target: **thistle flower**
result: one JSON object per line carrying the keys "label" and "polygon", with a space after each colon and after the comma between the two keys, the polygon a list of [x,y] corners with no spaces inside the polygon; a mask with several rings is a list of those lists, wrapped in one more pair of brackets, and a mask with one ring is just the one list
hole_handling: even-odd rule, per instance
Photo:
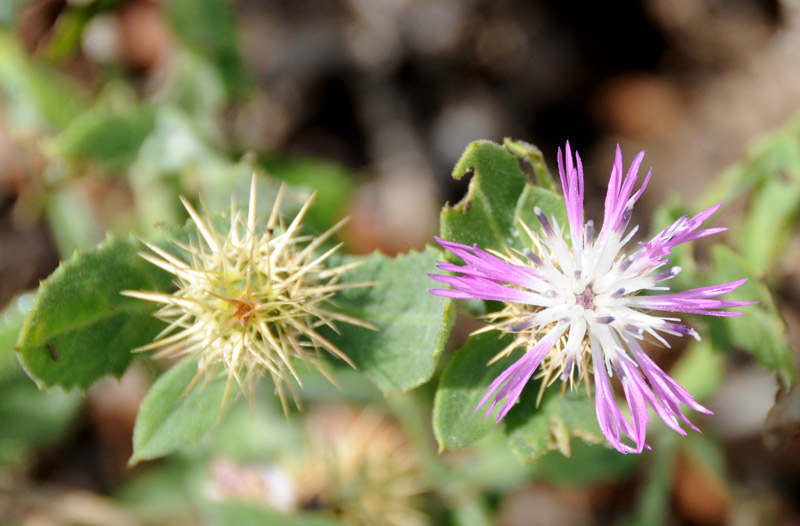
{"label": "thistle flower", "polygon": [[248,211],[246,216],[232,203],[230,213],[230,226],[227,233],[221,234],[207,215],[204,219],[186,199],[181,200],[198,232],[197,239],[189,243],[173,242],[186,256],[185,260],[151,243],[145,243],[151,252],[139,254],[147,261],[174,275],[177,291],[169,293],[124,290],[123,294],[163,305],[154,315],[169,324],[153,342],[134,351],[157,350],[156,357],[188,357],[198,362],[198,372],[191,386],[201,378],[212,379],[223,373],[227,378],[225,400],[234,379],[252,400],[256,381],[267,373],[272,379],[285,411],[288,407],[283,384],[288,386],[297,404],[297,398],[290,378],[301,384],[293,362],[296,358],[314,366],[333,382],[317,358],[321,350],[327,351],[354,367],[353,362],[334,344],[316,330],[324,325],[335,329],[334,321],[370,328],[370,324],[328,308],[332,296],[339,290],[367,286],[372,283],[339,284],[340,277],[359,263],[354,263],[326,268],[323,264],[341,245],[337,245],[319,254],[321,247],[344,224],[343,220],[318,237],[301,234],[301,221],[314,200],[313,194],[287,227],[279,213],[287,188],[281,186],[264,229],[258,230],[256,224],[256,176],[252,180]]}
{"label": "thistle flower", "polygon": [[[589,387],[590,375],[594,379],[596,413],[600,429],[613,447],[624,453],[643,451],[649,407],[674,431],[685,434],[678,419],[699,431],[680,411],[681,404],[702,413],[712,413],[666,373],[644,352],[641,343],[648,335],[669,348],[665,335],[700,337],[697,332],[674,317],[658,315],[654,311],[733,317],[742,314],[719,310],[751,303],[714,298],[735,290],[747,280],[669,293],[641,295],[641,291],[669,291],[664,283],[681,272],[680,266],[667,267],[671,250],[681,244],[727,230],[723,228],[700,228],[703,222],[720,208],[720,203],[692,217],[682,217],[627,255],[623,250],[639,228],[627,229],[635,202],[640,198],[652,174],[650,170],[638,190],[634,191],[644,152],[638,153],[624,177],[621,150],[618,146],[607,192],[602,226],[598,233],[592,220],[584,222],[584,179],[582,163],[576,151],[574,162],[568,142],[565,159],[558,150],[558,165],[568,219],[568,232],[564,232],[554,217],[548,218],[538,207],[534,210],[541,227],[540,235],[521,222],[533,249],[504,254],[437,239],[438,243],[463,260],[464,266],[440,261],[438,268],[457,275],[430,275],[453,289],[431,289],[432,294],[454,298],[467,298],[505,302],[505,308],[488,316],[491,328],[516,335],[513,341],[494,358],[493,362],[521,347],[527,352],[493,381],[475,411],[492,398],[486,416],[505,398],[497,419],[498,423],[517,402],[524,387],[538,369],[543,389],[559,378],[574,387],[576,377]],[[615,373],[620,379],[631,418],[626,418],[616,402],[610,380]],[[633,446],[624,443],[624,434],[633,442]]]}

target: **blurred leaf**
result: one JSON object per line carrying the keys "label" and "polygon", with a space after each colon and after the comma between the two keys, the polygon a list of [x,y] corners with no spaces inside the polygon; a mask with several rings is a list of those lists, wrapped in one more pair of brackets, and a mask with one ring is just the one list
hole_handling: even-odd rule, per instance
{"label": "blurred leaf", "polygon": [[[741,227],[741,232],[737,239],[748,262],[760,275],[769,270],[780,254],[794,228],[800,204],[800,180],[784,180],[780,174],[775,174],[774,178],[765,184],[757,193],[751,203]],[[800,154],[800,144],[798,144],[798,154]]]}
{"label": "blurred leaf", "polygon": [[720,202],[729,205],[739,197],[755,189],[764,183],[775,178],[777,174],[782,174],[796,181],[800,178],[800,166],[798,156],[800,152],[800,117],[796,117],[784,128],[759,138],[749,146],[745,158],[728,167],[701,198],[699,204],[701,210]]}
{"label": "blurred leaf", "polygon": [[219,132],[220,113],[224,110],[226,99],[225,87],[219,72],[208,57],[183,48],[175,49],[173,79],[159,100],[179,108],[189,115],[194,124],[202,130],[205,137],[210,138],[215,138]]}
{"label": "blurred leaf", "polygon": [[82,114],[54,139],[50,146],[51,153],[77,159],[87,157],[102,164],[109,170],[121,170],[136,159],[142,144],[155,127],[155,110],[149,107],[138,107],[122,112],[93,111]]}
{"label": "blurred leaf", "polygon": [[83,9],[65,9],[57,18],[49,36],[41,51],[41,56],[51,62],[62,63],[80,53],[81,39],[86,24],[90,17],[90,11]]}
{"label": "blurred leaf", "polygon": [[659,435],[659,443],[655,444],[653,454],[654,458],[649,467],[643,489],[640,495],[635,516],[631,519],[622,523],[628,526],[656,526],[666,523],[668,518],[671,493],[670,491],[677,459],[677,436],[672,432]]}
{"label": "blurred leaf", "polygon": [[508,447],[507,437],[501,433],[490,433],[472,444],[468,451],[472,454],[465,461],[450,472],[455,480],[453,483],[460,483],[467,487],[490,489],[502,493],[512,490],[519,485],[527,482],[536,471],[536,464],[522,464],[518,458]]}
{"label": "blurred leaf", "polygon": [[[215,455],[222,456],[227,459],[245,462],[272,462],[295,457],[303,453],[304,441],[302,425],[304,420],[297,418],[288,418],[283,412],[274,393],[274,385],[270,380],[259,383],[258,400],[252,407],[242,403],[235,404],[226,413],[208,442],[208,449]],[[334,394],[323,402],[342,398]],[[301,396],[307,387],[304,382]]]}
{"label": "blurred leaf", "polygon": [[[433,412],[433,423],[434,431],[440,450],[465,447],[480,439],[498,425],[492,415],[484,418],[488,403],[475,413],[475,408],[486,393],[490,383],[515,361],[511,357],[507,357],[487,367],[487,363],[513,339],[508,334],[502,337],[495,331],[472,336],[463,347],[456,351],[451,361],[443,373],[435,396]],[[496,408],[495,413],[501,409]]]}
{"label": "blurred leaf", "polygon": [[727,299],[745,301],[757,301],[759,304],[735,309],[743,313],[743,317],[707,318],[705,322],[709,325],[714,346],[719,349],[738,348],[749,352],[767,369],[777,372],[784,386],[788,386],[798,380],[794,362],[794,351],[789,343],[785,324],[776,307],[768,288],[759,281],[758,274],[748,261],[724,245],[715,245],[712,250],[715,272],[710,281],[721,283],[747,278],[747,282],[732,293],[725,295]]}
{"label": "blurred leaf", "polygon": [[727,464],[722,444],[706,434],[697,434],[693,433],[688,435],[683,439],[678,442],[681,450],[695,466],[711,474],[716,478],[721,480],[727,477],[726,468]]}
{"label": "blurred leaf", "polygon": [[34,296],[32,293],[26,292],[15,297],[10,301],[6,307],[0,314],[0,382],[10,374],[19,370],[19,365],[14,349],[18,339],[25,315],[30,311]]}
{"label": "blurred leaf", "polygon": [[721,384],[724,376],[725,362],[724,354],[712,347],[710,340],[706,339],[701,341],[692,341],[678,361],[671,369],[670,376],[693,395],[694,399],[700,402],[709,398],[714,395]]}
{"label": "blurred leaf", "polygon": [[348,171],[336,164],[315,160],[276,156],[272,155],[261,159],[260,163],[269,175],[284,181],[295,187],[305,187],[315,191],[317,195],[314,205],[307,214],[307,224],[319,233],[325,231],[347,214],[347,210],[355,187],[354,180]]}
{"label": "blurred leaf", "polygon": [[641,461],[641,455],[623,455],[613,449],[598,445],[590,445],[581,440],[573,439],[570,446],[571,454],[569,458],[557,451],[551,452],[542,457],[533,467],[533,476],[543,479],[550,483],[568,487],[588,487],[605,482],[618,482],[630,478]]}
{"label": "blurred leaf", "polygon": [[265,525],[276,526],[341,526],[345,524],[335,518],[303,512],[291,515],[285,515],[261,506],[240,502],[228,502],[212,503],[208,502],[204,507],[207,520],[205,524],[209,526],[227,526],[231,525],[244,526],[261,526]]}
{"label": "blurred leaf", "polygon": [[562,395],[556,387],[552,386],[545,391],[540,406],[536,408],[536,398],[540,384],[531,382],[524,391],[517,406],[503,420],[510,447],[523,462],[535,462],[551,451],[559,451],[565,456],[571,456],[571,437],[576,437],[593,444],[606,443],[602,434],[597,423],[594,403],[587,395],[582,385],[573,390],[569,390]]}
{"label": "blurred leaf", "polygon": [[150,342],[164,324],[151,316],[156,307],[148,302],[120,295],[120,291],[126,289],[166,291],[170,286],[170,275],[137,256],[140,243],[109,237],[98,249],[85,252],[77,252],[42,283],[36,295],[32,309],[25,318],[18,344],[19,355],[25,369],[41,388],[48,388],[55,385],[85,389],[102,376],[109,374],[119,377],[133,359],[132,349]]}
{"label": "blurred leaf", "polygon": [[326,372],[336,380],[336,385],[333,384],[314,367],[298,367],[298,372],[302,385],[302,389],[298,391],[298,395],[302,400],[313,401],[328,401],[334,398],[361,404],[376,402],[383,399],[383,395],[373,382],[358,371],[343,367]]}
{"label": "blurred leaf", "polygon": [[173,455],[161,462],[137,468],[135,476],[127,477],[122,486],[114,490],[112,497],[126,507],[136,510],[137,516],[149,518],[144,524],[192,524],[197,521],[185,521],[186,516],[193,517],[196,504],[205,494],[205,489],[208,482],[208,459],[206,455],[200,455],[193,451],[189,453],[181,453]]}
{"label": "blurred leaf", "polygon": [[82,398],[78,392],[66,393],[60,390],[49,392],[40,391],[21,371],[16,375],[0,382],[0,423],[0,464],[12,463],[17,464],[26,461],[29,453],[33,448],[45,446],[57,442],[75,425],[77,415],[82,403]]}
{"label": "blurred leaf", "polygon": [[242,95],[248,87],[245,69],[240,55],[235,16],[231,5],[226,0],[171,0],[166,6],[168,15],[178,35],[191,47],[199,51],[201,55],[209,56],[220,72],[225,84],[229,97],[236,97]]}
{"label": "blurred leaf", "polygon": [[73,80],[68,77],[47,69],[35,62],[23,49],[19,42],[9,35],[0,35],[0,91],[5,96],[4,117],[17,128],[44,131],[64,129],[83,110],[85,98]]}
{"label": "blurred leaf", "polygon": [[167,455],[183,446],[197,441],[217,420],[221,410],[227,380],[224,376],[209,382],[200,379],[188,392],[187,389],[198,372],[198,363],[192,360],[184,360],[174,366],[157,380],[143,400],[137,415],[133,439],[133,455],[128,464],[133,465],[142,460],[148,460]]}
{"label": "blurred leaf", "polygon": [[507,246],[515,244],[511,236],[514,214],[519,198],[525,186],[528,177],[520,170],[518,158],[504,147],[488,141],[478,141],[470,144],[455,167],[452,176],[459,180],[469,173],[473,174],[470,180],[468,192],[460,202],[453,206],[446,205],[442,210],[440,217],[440,236],[449,241],[470,245],[477,243],[482,249],[494,249],[504,251]]}
{"label": "blurred leaf", "polygon": [[749,147],[746,157],[728,168],[701,200],[702,206],[707,207],[721,201],[728,207],[740,196],[749,195],[749,202],[746,214],[734,239],[750,264],[759,272],[766,272],[781,255],[796,222],[800,208],[800,115],[787,125],[775,132],[760,138]]}
{"label": "blurred leaf", "polygon": [[344,290],[337,294],[334,300],[341,310],[349,315],[374,324],[379,330],[370,330],[343,323],[337,323],[338,334],[328,330],[324,334],[356,363],[359,370],[364,373],[384,391],[395,389],[409,390],[425,382],[432,376],[447,340],[454,317],[451,300],[427,293],[432,282],[425,274],[432,271],[441,253],[429,247],[423,252],[412,252],[392,259],[377,253],[365,259],[362,265],[343,275],[342,283],[377,282],[376,286]]}
{"label": "blurred leaf", "polygon": [[76,250],[91,250],[104,236],[102,226],[95,215],[91,197],[86,191],[85,181],[73,179],[57,186],[48,196],[46,207],[47,218],[62,259],[67,259]]}

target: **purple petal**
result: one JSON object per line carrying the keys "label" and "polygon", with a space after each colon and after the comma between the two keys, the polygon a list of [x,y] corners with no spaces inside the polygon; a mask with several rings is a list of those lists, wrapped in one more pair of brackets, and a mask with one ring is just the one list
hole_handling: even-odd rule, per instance
{"label": "purple petal", "polygon": [[599,426],[605,437],[614,448],[623,453],[632,453],[638,451],[621,442],[621,433],[624,432],[629,438],[636,435],[617,405],[607,374],[601,350],[593,352],[596,414]]}
{"label": "purple petal", "polygon": [[741,313],[715,310],[726,308],[750,305],[758,302],[753,302],[713,299],[713,298],[733,291],[748,280],[743,279],[727,283],[698,288],[667,294],[648,296],[638,296],[630,298],[630,304],[649,309],[671,312],[680,312],[725,317],[732,317],[741,316]]}
{"label": "purple petal", "polygon": [[566,325],[559,324],[527,351],[525,355],[501,373],[489,386],[486,393],[472,413],[477,412],[494,394],[494,398],[483,418],[488,416],[502,399],[507,398],[496,420],[498,422],[504,417],[517,402],[526,384],[556,341],[566,331]]}
{"label": "purple petal", "polygon": [[601,230],[601,236],[607,236],[616,231],[624,229],[630,217],[630,209],[643,192],[649,180],[651,174],[649,173],[640,189],[632,196],[633,189],[638,178],[638,171],[644,156],[644,151],[640,152],[634,159],[624,180],[622,179],[623,167],[621,148],[617,145],[615,161],[607,191],[603,224]]}
{"label": "purple petal", "polygon": [[728,230],[724,228],[716,228],[697,230],[701,224],[718,210],[722,203],[718,203],[689,219],[686,215],[680,218],[653,237],[649,242],[641,243],[644,248],[641,253],[637,253],[636,268],[644,268],[655,264],[671,253],[672,248],[687,242]]}
{"label": "purple petal", "polygon": [[571,235],[573,243],[582,244],[583,230],[583,220],[584,180],[582,163],[576,150],[575,155],[575,163],[573,164],[572,152],[568,141],[565,148],[566,152],[566,167],[561,149],[558,149],[558,166],[561,183],[565,200]]}

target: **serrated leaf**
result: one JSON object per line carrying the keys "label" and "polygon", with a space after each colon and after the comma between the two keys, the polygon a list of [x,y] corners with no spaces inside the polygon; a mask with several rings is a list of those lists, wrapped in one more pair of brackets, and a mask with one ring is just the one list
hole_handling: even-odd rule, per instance
{"label": "serrated leaf", "polygon": [[452,175],[455,179],[459,179],[472,172],[467,195],[454,206],[444,206],[440,216],[440,235],[447,240],[469,245],[477,243],[481,248],[501,250],[514,243],[511,232],[517,202],[528,179],[520,169],[518,157],[505,148],[489,141],[478,141],[470,144],[455,167]]}
{"label": "serrated leaf", "polygon": [[187,392],[187,388],[195,377],[198,371],[197,362],[190,360],[186,360],[174,366],[157,380],[144,399],[137,415],[133,439],[133,455],[130,461],[131,466],[142,460],[148,460],[167,455],[183,446],[197,441],[217,420],[223,401],[227,378],[221,377],[206,383],[202,380],[196,382],[192,389]]}
{"label": "serrated leaf", "polygon": [[724,245],[718,245],[712,248],[712,258],[716,269],[712,282],[719,283],[733,281],[738,279],[747,278],[747,282],[736,290],[726,295],[726,299],[742,301],[758,301],[758,305],[752,305],[736,309],[745,315],[741,318],[712,318],[707,320],[715,347],[723,349],[734,347],[742,349],[753,355],[759,363],[768,369],[778,373],[784,385],[789,385],[797,381],[797,373],[793,362],[794,352],[789,342],[785,324],[767,287],[759,281],[758,274],[748,261]]}
{"label": "serrated leaf", "polygon": [[[535,232],[541,227],[533,211],[539,206],[548,217],[555,216],[561,225],[566,225],[566,210],[561,196],[554,192],[555,184],[545,164],[540,151],[533,146],[523,142],[506,139],[503,147],[488,141],[474,142],[469,146],[454,170],[453,177],[459,179],[467,173],[473,172],[467,195],[455,207],[445,206],[441,214],[441,236],[448,240],[470,245],[476,242],[480,247],[505,251],[507,247],[528,248],[530,243],[519,224],[520,219]],[[535,186],[530,183],[523,167],[530,167],[541,186]]]}
{"label": "serrated leaf", "polygon": [[539,148],[524,141],[515,141],[509,138],[505,138],[503,144],[508,150],[523,160],[530,168],[536,179],[537,185],[542,188],[553,192],[557,191],[556,184],[544,160],[544,156]]}
{"label": "serrated leaf", "polygon": [[[503,337],[494,331],[473,336],[463,347],[456,351],[452,359],[443,373],[434,399],[433,418],[433,428],[440,450],[465,447],[480,439],[498,425],[492,415],[484,418],[486,407],[474,413],[475,408],[486,393],[489,385],[504,370],[513,363],[513,357],[507,357],[489,366],[486,364],[511,341],[511,337],[507,335]],[[500,411],[499,406],[494,412]]]}
{"label": "serrated leaf", "polygon": [[442,255],[430,247],[423,252],[412,252],[392,259],[377,253],[365,259],[362,265],[346,273],[342,279],[343,283],[374,282],[378,285],[341,291],[334,300],[341,310],[347,314],[373,324],[378,330],[371,330],[343,323],[337,323],[338,334],[326,330],[325,335],[354,361],[357,367],[384,391],[395,389],[408,390],[426,382],[433,374],[450,332],[454,316],[451,300],[430,294],[428,290],[433,284],[426,274],[434,271],[436,262]]}
{"label": "serrated leaf", "polygon": [[592,444],[597,444],[606,442],[596,422],[595,405],[581,386],[574,390],[569,390],[562,395],[557,386],[552,386],[546,390],[539,407],[535,403],[540,383],[531,382],[523,392],[519,403],[503,420],[511,449],[525,463],[535,462],[548,452],[557,450],[566,456],[571,456],[571,438],[576,437]]}
{"label": "serrated leaf", "polygon": [[240,502],[224,502],[220,503],[207,503],[205,507],[208,526],[226,526],[234,524],[238,526],[260,526],[264,525],[277,526],[343,526],[342,522],[336,519],[324,516],[307,513],[301,513],[290,515],[284,515],[261,506]]}
{"label": "serrated leaf", "polygon": [[155,127],[155,113],[153,108],[132,108],[124,112],[95,111],[84,113],[71,122],[69,126],[54,139],[50,146],[52,153],[72,158],[80,158],[87,157],[104,165],[110,170],[120,170],[136,159],[140,148],[147,137]]}
{"label": "serrated leaf", "polygon": [[120,291],[125,289],[167,291],[171,285],[170,275],[140,258],[136,252],[142,247],[139,242],[122,240],[111,237],[96,250],[76,254],[42,283],[35,297],[33,307],[26,317],[21,330],[17,348],[22,363],[25,369],[42,389],[54,386],[87,388],[98,379],[106,375],[120,376],[133,359],[132,349],[150,342],[164,324],[151,316],[156,306],[147,302],[121,295]]}

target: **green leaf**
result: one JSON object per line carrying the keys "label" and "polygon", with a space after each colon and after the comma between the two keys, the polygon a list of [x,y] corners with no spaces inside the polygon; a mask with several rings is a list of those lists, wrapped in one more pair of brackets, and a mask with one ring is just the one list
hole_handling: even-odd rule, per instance
{"label": "green leaf", "polygon": [[76,419],[83,400],[78,392],[66,393],[60,390],[49,392],[41,391],[18,369],[16,374],[0,383],[0,420],[3,424],[0,428],[0,464],[20,464],[27,460],[33,448],[47,446],[60,440],[75,427]]}
{"label": "green leaf", "polygon": [[269,175],[285,181],[294,187],[307,187],[318,193],[313,207],[308,211],[305,222],[310,228],[319,232],[323,232],[332,226],[346,214],[355,186],[354,180],[349,172],[336,164],[321,161],[286,157],[268,156],[259,160]]}
{"label": "green leaf", "polygon": [[132,349],[150,342],[164,325],[151,315],[155,309],[155,304],[120,295],[120,291],[126,289],[164,291],[170,288],[170,275],[139,257],[137,253],[141,243],[109,237],[99,248],[82,253],[78,252],[42,283],[36,295],[32,309],[25,318],[18,343],[19,356],[25,369],[42,389],[57,385],[66,388],[77,387],[84,390],[102,376],[109,374],[119,377],[133,359]]}
{"label": "green leaf", "polygon": [[285,515],[261,506],[240,502],[223,502],[219,503],[209,503],[205,505],[207,526],[228,526],[234,524],[238,526],[261,526],[265,525],[276,526],[343,526],[342,522],[336,519],[324,516],[307,513],[300,513],[292,515]]}
{"label": "green leaf", "polygon": [[229,97],[241,96],[247,89],[247,78],[239,48],[235,16],[232,7],[224,0],[171,0],[166,7],[169,18],[178,35],[191,47],[195,49],[202,55],[210,57],[218,69],[223,80]]}
{"label": "green leaf", "polygon": [[518,157],[503,147],[489,141],[478,141],[470,144],[455,167],[452,176],[456,179],[460,179],[469,173],[473,173],[466,196],[454,206],[444,206],[440,218],[440,231],[443,238],[451,241],[469,245],[477,243],[483,249],[504,250],[506,246],[515,244],[511,235],[516,205],[528,179],[520,169]]}
{"label": "green leaf", "polygon": [[530,248],[530,241],[519,225],[519,221],[523,222],[535,233],[541,232],[541,226],[534,212],[535,208],[539,207],[545,215],[549,218],[554,216],[561,227],[569,233],[565,203],[561,196],[549,190],[527,184],[519,198],[515,209],[512,236],[518,241],[517,245],[521,248]]}
{"label": "green leaf", "polygon": [[741,226],[741,233],[737,238],[742,248],[743,255],[753,268],[760,273],[766,272],[783,252],[789,237],[793,232],[797,214],[800,209],[800,181],[784,180],[777,176],[759,189],[751,204],[746,217]]}
{"label": "green leaf", "polygon": [[716,271],[712,278],[715,283],[729,282],[747,277],[747,282],[732,293],[726,295],[727,299],[742,301],[758,301],[757,305],[742,307],[736,310],[743,313],[743,317],[707,318],[714,346],[719,349],[738,348],[746,351],[753,355],[759,363],[768,369],[778,373],[784,385],[789,385],[797,381],[797,373],[793,362],[794,352],[789,342],[785,324],[776,307],[768,288],[759,281],[758,274],[748,261],[724,245],[718,245],[712,248],[712,257]]}
{"label": "green leaf", "polygon": [[613,449],[598,445],[590,445],[578,439],[573,439],[571,443],[571,454],[569,458],[556,451],[547,454],[533,465],[533,476],[544,479],[550,483],[568,487],[588,487],[604,482],[625,480],[631,476],[639,463],[641,457],[637,455],[623,455]]}
{"label": "green leaf", "polygon": [[795,181],[800,180],[800,118],[796,118],[784,128],[760,138],[749,145],[746,157],[727,168],[704,195],[699,202],[700,210],[705,209],[719,202],[729,205],[739,197],[752,191],[777,176],[787,177]]}
{"label": "green leaf", "polygon": [[433,418],[433,428],[440,450],[465,447],[480,439],[497,426],[494,416],[484,417],[488,405],[474,413],[475,408],[486,393],[488,387],[494,379],[514,361],[511,357],[502,358],[490,366],[486,364],[513,339],[508,335],[502,337],[495,331],[472,336],[465,346],[456,351],[451,361],[443,373],[434,399]]}
{"label": "green leaf", "polygon": [[148,107],[140,107],[121,112],[94,111],[81,114],[60,134],[51,142],[50,149],[53,154],[78,159],[87,157],[102,164],[109,170],[119,170],[124,168],[136,158],[143,143],[155,126],[155,111]]}
{"label": "green leaf", "polygon": [[222,405],[227,380],[223,376],[209,382],[199,381],[187,392],[188,387],[198,372],[197,361],[186,360],[174,366],[157,380],[144,399],[137,415],[133,439],[133,455],[128,464],[133,465],[142,460],[148,460],[164,456],[183,446],[197,441],[217,421]]}
{"label": "green leaf", "polygon": [[20,371],[19,365],[14,350],[25,316],[31,309],[34,296],[28,292],[19,295],[12,299],[0,314],[0,382],[10,374],[14,372]]}
{"label": "green leaf", "polygon": [[425,252],[412,252],[392,259],[377,253],[365,259],[363,264],[343,275],[342,283],[374,282],[378,285],[341,291],[334,300],[344,313],[374,324],[378,330],[371,330],[342,323],[337,324],[338,334],[326,330],[325,335],[355,362],[359,370],[363,372],[384,391],[395,389],[408,390],[426,382],[433,374],[450,332],[454,316],[451,300],[430,294],[427,290],[435,284],[426,274],[434,271],[436,262],[441,256],[438,251],[428,247]]}
{"label": "green leaf", "polygon": [[42,58],[51,63],[62,64],[79,53],[81,46],[81,39],[87,23],[90,18],[90,12],[86,10],[76,10],[66,9],[60,13],[53,26],[47,39],[39,53]]}
{"label": "green leaf", "polygon": [[722,382],[724,374],[725,364],[724,354],[713,348],[708,338],[703,340],[691,342],[678,361],[671,369],[670,375],[677,383],[685,388],[699,402],[706,400],[715,394]]}
{"label": "green leaf", "polygon": [[8,35],[0,35],[0,92],[4,97],[4,119],[16,128],[46,130],[61,130],[83,111],[84,94],[72,79],[43,67],[32,59],[16,39]]}
{"label": "green leaf", "polygon": [[571,456],[571,437],[580,438],[590,444],[597,444],[606,442],[596,421],[595,406],[581,385],[561,395],[557,386],[552,386],[546,390],[539,407],[536,407],[536,398],[540,384],[532,381],[524,390],[517,407],[511,410],[504,420],[510,447],[522,461],[528,463],[537,461],[548,452],[558,450],[565,456]]}
{"label": "green leaf", "polygon": [[654,444],[653,459],[646,474],[642,490],[638,498],[635,515],[622,524],[632,526],[657,526],[666,523],[670,509],[670,491],[677,463],[678,451],[678,435],[672,433],[660,434],[658,443]]}
{"label": "green leaf", "polygon": [[549,191],[556,192],[557,188],[556,184],[544,160],[542,152],[535,146],[523,141],[515,141],[509,138],[505,138],[503,142],[504,146],[523,161],[523,169],[527,163],[536,180],[537,185]]}

